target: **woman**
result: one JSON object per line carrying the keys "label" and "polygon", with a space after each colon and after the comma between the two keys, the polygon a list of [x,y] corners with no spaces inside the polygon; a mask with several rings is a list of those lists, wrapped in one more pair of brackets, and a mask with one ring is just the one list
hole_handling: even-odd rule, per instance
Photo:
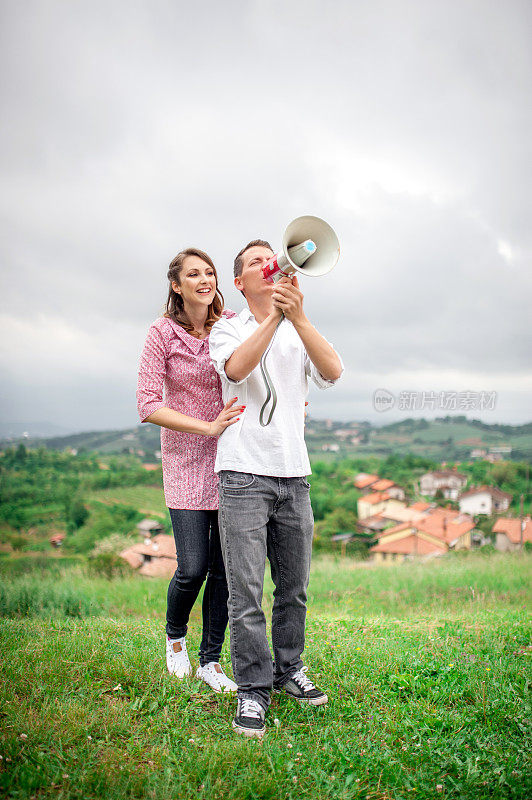
{"label": "woman", "polygon": [[202,608],[203,630],[199,653],[200,665],[195,675],[217,691],[236,691],[236,684],[225,675],[219,661],[227,623],[227,586],[220,544],[217,517],[218,502],[217,479],[214,472],[217,438],[228,427],[236,422],[245,407],[235,405],[236,397],[223,407],[220,382],[209,356],[209,333],[216,320],[233,312],[223,312],[223,297],[218,289],[216,269],[209,255],[191,247],[179,253],[170,264],[168,275],[170,285],[165,314],[150,327],[140,361],[137,396],[140,420],[161,426],[161,449],[165,500],[170,512],[177,553],[177,569],[170,583],[167,596],[166,653],[168,672],[178,677],[189,676],[192,671],[185,640],[190,612],[206,577]]}

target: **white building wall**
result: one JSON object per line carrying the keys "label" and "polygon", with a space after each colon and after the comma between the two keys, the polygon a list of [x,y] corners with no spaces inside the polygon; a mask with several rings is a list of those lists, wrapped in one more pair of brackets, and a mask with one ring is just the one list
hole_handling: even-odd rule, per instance
{"label": "white building wall", "polygon": [[472,515],[484,514],[489,515],[492,513],[492,498],[490,494],[486,492],[482,492],[477,494],[461,498],[459,501],[460,512]]}

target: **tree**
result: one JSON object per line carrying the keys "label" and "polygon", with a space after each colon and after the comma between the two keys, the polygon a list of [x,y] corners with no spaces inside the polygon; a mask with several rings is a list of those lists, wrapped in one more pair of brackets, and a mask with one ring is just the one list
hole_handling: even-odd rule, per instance
{"label": "tree", "polygon": [[89,512],[80,497],[75,497],[69,507],[67,522],[75,530],[80,528],[85,523],[89,516]]}

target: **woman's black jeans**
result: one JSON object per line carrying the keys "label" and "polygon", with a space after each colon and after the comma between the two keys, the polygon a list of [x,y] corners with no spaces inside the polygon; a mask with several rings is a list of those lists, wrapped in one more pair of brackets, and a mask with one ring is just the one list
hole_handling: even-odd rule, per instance
{"label": "woman's black jeans", "polygon": [[227,607],[228,591],[219,535],[217,511],[189,510],[169,509],[177,551],[177,569],[168,587],[166,632],[169,638],[180,638],[186,635],[190,612],[207,577],[202,606],[203,630],[199,654],[201,666],[213,661],[219,661],[228,620],[228,611]]}

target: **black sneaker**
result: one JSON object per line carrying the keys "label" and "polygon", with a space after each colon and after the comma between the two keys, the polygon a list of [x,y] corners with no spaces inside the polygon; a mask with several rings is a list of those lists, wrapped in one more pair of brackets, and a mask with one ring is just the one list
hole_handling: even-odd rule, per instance
{"label": "black sneaker", "polygon": [[279,692],[283,691],[296,700],[303,703],[307,703],[314,706],[325,705],[328,701],[327,695],[313,684],[306,674],[307,667],[303,667],[294,673],[286,683],[275,691]]}
{"label": "black sneaker", "polygon": [[232,725],[236,733],[249,737],[262,737],[265,732],[265,711],[260,703],[254,700],[247,698],[238,698],[237,709]]}

